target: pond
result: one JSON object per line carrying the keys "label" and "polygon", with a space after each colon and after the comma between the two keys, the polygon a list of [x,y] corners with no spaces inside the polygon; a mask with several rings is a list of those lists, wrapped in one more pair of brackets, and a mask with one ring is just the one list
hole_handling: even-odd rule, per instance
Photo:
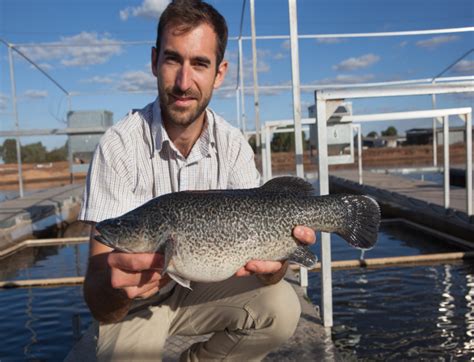
{"label": "pond", "polygon": [[[474,272],[474,265],[466,261],[457,263],[404,267],[369,269],[333,270],[334,325],[331,336],[340,354],[346,359],[394,360],[417,359],[466,359],[474,355]],[[56,287],[48,288],[0,289],[0,312],[3,317],[0,326],[0,360],[63,360],[75,342],[75,338],[86,330],[92,319],[83,301],[81,287]],[[63,247],[46,247],[26,249],[14,256],[1,260],[0,275],[2,280],[66,277],[84,275],[88,252],[87,243]],[[378,245],[365,254],[365,258],[457,251],[456,247],[399,223],[384,223],[380,231]],[[360,252],[350,247],[340,238],[333,236],[332,249],[334,260],[359,259]],[[311,273],[309,294],[313,301],[319,304],[320,273]]]}
{"label": "pond", "polygon": [[[343,358],[347,360],[361,359],[366,360],[438,360],[467,359],[474,357],[474,264],[467,261],[458,263],[368,269],[333,270],[333,309],[334,326],[332,330],[332,337],[337,349]],[[411,229],[400,223],[389,223],[382,227],[377,245],[365,254],[365,258],[423,254],[458,251],[456,247],[446,244],[446,241]],[[357,259],[361,253],[346,246],[344,241],[336,236],[332,236],[333,260]],[[320,275],[311,275],[309,294],[314,303],[320,304]]]}

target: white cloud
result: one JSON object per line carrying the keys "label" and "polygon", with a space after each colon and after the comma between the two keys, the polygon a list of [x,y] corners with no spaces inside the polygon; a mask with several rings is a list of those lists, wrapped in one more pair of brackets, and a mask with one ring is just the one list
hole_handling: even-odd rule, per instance
{"label": "white cloud", "polygon": [[69,67],[79,66],[79,67],[106,63],[113,55],[119,55],[122,51],[122,46],[118,44],[116,40],[111,38],[108,34],[100,35],[94,32],[82,32],[76,35],[68,37],[61,37],[60,41],[47,44],[47,46],[41,46],[22,48],[21,50],[36,62],[49,61],[58,61],[63,65]]}
{"label": "white cloud", "polygon": [[473,73],[474,71],[474,60],[461,60],[453,67],[453,71],[457,73]]}
{"label": "white cloud", "polygon": [[426,40],[423,40],[416,42],[416,45],[420,47],[430,49],[434,49],[443,44],[449,43],[455,41],[459,39],[459,36],[455,35],[442,35],[440,36],[436,36]]}
{"label": "white cloud", "polygon": [[134,7],[128,7],[120,11],[120,18],[124,21],[128,20],[128,18],[132,16],[135,17],[145,17],[154,19],[158,19],[166,7],[170,2],[169,0],[144,0],[140,6]]}
{"label": "white cloud", "polygon": [[[49,63],[39,63],[38,65],[41,69],[45,71],[50,70],[53,68]],[[36,67],[32,65],[30,65],[31,70],[32,69],[36,69]]]}
{"label": "white cloud", "polygon": [[9,97],[6,95],[0,92],[0,110],[5,110],[7,107],[7,102],[9,101]]}
{"label": "white cloud", "polygon": [[325,44],[338,44],[343,42],[344,40],[345,39],[337,38],[318,38],[317,41],[318,43]]}
{"label": "white cloud", "polygon": [[130,71],[123,74],[117,86],[118,90],[131,92],[138,91],[157,91],[157,83],[156,79],[150,71],[146,72],[146,71],[139,70],[137,71]]}
{"label": "white cloud", "polygon": [[352,57],[342,61],[338,64],[333,66],[332,68],[337,71],[350,71],[365,68],[379,61],[380,57],[376,55],[369,53],[356,58],[357,57]]}
{"label": "white cloud", "polygon": [[112,77],[104,76],[94,76],[94,77],[82,80],[81,81],[82,83],[86,83],[105,84],[110,84],[114,82],[114,80]]}
{"label": "white cloud", "polygon": [[31,90],[26,90],[23,95],[25,98],[36,99],[42,99],[47,97],[48,96],[48,92],[45,90],[41,90],[29,89]]}
{"label": "white cloud", "polygon": [[408,45],[408,41],[402,41],[397,45],[401,48],[403,48],[407,46]]}
{"label": "white cloud", "polygon": [[370,81],[374,79],[374,75],[372,74],[358,75],[347,75],[341,74],[339,75],[338,75],[334,78],[326,78],[321,80],[316,83],[319,84],[351,84],[364,83]]}

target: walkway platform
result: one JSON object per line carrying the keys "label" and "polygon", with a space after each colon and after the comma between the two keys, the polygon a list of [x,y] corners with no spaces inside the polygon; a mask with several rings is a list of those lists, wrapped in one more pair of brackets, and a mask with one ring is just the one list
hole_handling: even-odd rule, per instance
{"label": "walkway platform", "polygon": [[70,223],[76,220],[82,203],[82,196],[84,185],[80,184],[73,184],[60,187],[38,191],[24,197],[5,201],[0,203],[0,250],[3,250],[20,241],[31,238],[42,237],[56,227],[59,229],[64,222]]}
{"label": "walkway platform", "polygon": [[358,172],[354,170],[331,171],[330,182],[330,192],[342,192],[372,195],[380,204],[385,217],[393,217],[404,218],[436,230],[447,233],[470,242],[474,242],[474,217],[467,215],[466,194],[465,188],[451,187],[450,192],[450,206],[447,210],[444,206],[444,187],[433,182],[418,180],[412,180],[398,175],[363,171],[363,185],[358,184]]}
{"label": "walkway platform", "polygon": [[[322,325],[318,309],[305,296],[303,290],[300,286],[296,274],[290,270],[287,273],[286,278],[293,286],[299,298],[302,309],[301,317],[295,333],[289,341],[270,353],[263,361],[339,361],[336,350],[332,342],[330,334]],[[64,361],[68,362],[96,361],[95,351],[97,336],[96,326],[92,325],[87,331],[80,340],[73,348]],[[165,353],[162,360],[166,362],[178,361],[181,353],[194,343],[208,339],[210,335],[194,337],[174,336],[168,338],[165,347]]]}

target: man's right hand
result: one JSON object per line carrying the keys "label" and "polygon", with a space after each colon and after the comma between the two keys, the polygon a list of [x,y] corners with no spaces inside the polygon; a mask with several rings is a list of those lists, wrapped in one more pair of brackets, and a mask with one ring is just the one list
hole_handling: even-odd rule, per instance
{"label": "man's right hand", "polygon": [[147,298],[153,295],[169,281],[169,277],[161,275],[164,260],[162,254],[130,254],[117,252],[94,239],[98,233],[94,226],[91,231],[90,244],[90,254],[87,272],[84,283],[84,296],[87,304],[94,318],[103,323],[109,323],[118,322],[126,316],[134,298]]}
{"label": "man's right hand", "polygon": [[150,254],[130,254],[119,252],[110,252],[107,258],[107,262],[110,267],[111,273],[111,284],[113,288],[123,290],[129,299],[142,298],[148,298],[155,294],[165,285],[171,280],[168,275],[162,275],[164,260],[164,256],[158,253]]}

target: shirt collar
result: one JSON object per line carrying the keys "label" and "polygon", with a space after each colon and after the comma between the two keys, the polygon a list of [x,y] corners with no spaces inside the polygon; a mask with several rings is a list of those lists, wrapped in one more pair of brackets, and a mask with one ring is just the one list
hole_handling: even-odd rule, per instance
{"label": "shirt collar", "polygon": [[[214,134],[215,120],[215,112],[208,108],[206,110],[206,116],[204,128],[201,134],[193,147],[189,156],[199,149],[199,151],[203,157],[209,156],[211,152],[216,153],[216,146]],[[152,133],[154,137],[155,147],[156,151],[160,152],[166,143],[174,150],[177,151],[170,139],[162,121],[161,114],[161,110],[159,104],[159,99],[157,98],[153,105]]]}

